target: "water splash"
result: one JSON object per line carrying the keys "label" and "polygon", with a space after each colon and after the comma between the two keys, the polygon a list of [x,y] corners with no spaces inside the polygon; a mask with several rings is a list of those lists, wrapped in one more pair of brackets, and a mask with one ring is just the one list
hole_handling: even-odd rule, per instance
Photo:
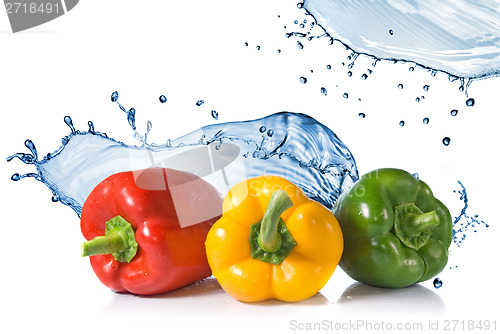
{"label": "water splash", "polygon": [[117,91],[114,91],[111,96],[111,101],[117,103],[122,111],[127,115],[127,119],[129,124],[133,129],[134,130],[136,130],[135,120],[135,116],[136,110],[133,108],[131,108],[127,111],[124,106],[119,103],[121,102],[118,102],[119,95]]}
{"label": "water splash", "polygon": [[[471,0],[447,1],[408,1],[399,2],[387,0],[375,1],[364,0],[353,3],[346,0],[337,1],[307,0],[297,5],[299,12],[307,18],[309,24],[296,24],[291,26],[293,31],[286,32],[285,37],[297,37],[297,42],[304,46],[299,40],[327,39],[330,45],[339,44],[350,53],[342,64],[348,70],[347,75],[352,77],[352,69],[359,56],[365,59],[372,59],[372,68],[380,61],[386,61],[390,63],[408,63],[410,73],[417,68],[429,72],[433,78],[439,73],[446,73],[450,82],[460,81],[459,91],[465,93],[467,107],[475,106],[475,101],[467,95],[469,87],[473,81],[500,75],[500,7],[486,0],[476,1]],[[365,81],[373,69],[369,69],[359,77]],[[414,101],[420,102],[426,96],[417,96]],[[441,9],[437,15],[435,8]],[[427,48],[421,45],[427,43]]]}
{"label": "water splash", "polygon": [[[96,131],[90,121],[88,131],[79,131],[74,128],[71,117],[66,116],[64,120],[72,132],[63,138],[63,145],[40,160],[33,141],[28,140],[24,143],[31,153],[18,153],[8,157],[7,162],[17,158],[26,164],[34,165],[37,173],[13,174],[12,180],[17,181],[27,177],[32,177],[46,185],[52,192],[54,200],[69,206],[79,215],[86,197],[97,184],[108,176],[118,172],[150,167],[161,162],[162,166],[184,170],[205,178],[210,177],[200,165],[213,164],[207,168],[215,175],[222,172],[222,178],[218,177],[214,185],[223,194],[228,191],[230,186],[245,179],[265,174],[280,175],[300,186],[310,198],[314,199],[331,208],[339,195],[353,184],[359,178],[354,158],[349,150],[331,130],[307,115],[282,112],[255,120],[208,125],[174,140],[169,140],[163,145],[147,144],[147,136],[153,125],[148,121],[148,129],[144,137],[135,131],[135,117],[130,122],[130,114],[127,113],[127,119],[135,133],[134,137],[140,141],[141,146],[130,146]],[[222,166],[213,166],[215,160],[188,162],[191,152],[198,149],[203,151],[196,156],[214,155],[216,151],[233,153],[232,158],[223,157]],[[118,103],[121,110],[126,110],[118,101],[118,93],[113,93],[112,101]]]}
{"label": "water splash", "polygon": [[456,246],[460,247],[470,231],[477,232],[477,228],[482,225],[487,228],[490,226],[482,220],[480,220],[478,215],[468,215],[467,210],[469,206],[469,201],[466,188],[461,181],[458,181],[460,188],[459,190],[454,190],[454,193],[458,193],[460,195],[460,199],[463,203],[463,207],[460,213],[453,222],[453,235],[452,240]]}
{"label": "water splash", "polygon": [[489,1],[457,0],[437,1],[420,0],[406,1],[373,1],[367,0],[354,2],[346,0],[333,1],[317,0],[305,0],[303,7],[324,30],[327,35],[347,46],[358,54],[363,54],[379,59],[414,62],[418,66],[435,71],[441,71],[457,78],[482,78],[500,74],[500,19],[498,3]]}

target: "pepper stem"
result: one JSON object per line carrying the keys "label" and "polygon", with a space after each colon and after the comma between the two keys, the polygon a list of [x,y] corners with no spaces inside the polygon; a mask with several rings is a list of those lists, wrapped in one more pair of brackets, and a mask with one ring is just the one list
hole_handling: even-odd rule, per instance
{"label": "pepper stem", "polygon": [[293,203],[284,190],[275,190],[272,195],[261,222],[260,233],[258,240],[258,244],[265,252],[272,253],[277,251],[281,248],[282,242],[282,236],[277,230],[281,215],[284,211],[293,206]]}
{"label": "pepper stem", "polygon": [[394,231],[396,235],[404,245],[415,250],[418,250],[426,244],[431,235],[434,228],[440,224],[440,219],[435,210],[427,212],[424,212],[413,203],[405,203],[394,207]]}
{"label": "pepper stem", "polygon": [[431,211],[420,214],[407,214],[401,222],[401,228],[405,234],[409,237],[415,237],[419,235],[423,232],[431,229],[439,225],[439,218],[437,215],[435,210]]}
{"label": "pepper stem", "polygon": [[81,245],[81,254],[83,257],[88,256],[107,254],[118,252],[123,250],[127,247],[123,237],[121,233],[117,231],[114,231],[106,235],[96,237],[86,242]]}
{"label": "pepper stem", "polygon": [[114,217],[106,222],[106,230],[104,236],[98,236],[81,244],[81,253],[82,257],[88,256],[108,254],[112,254],[117,261],[122,262],[130,262],[137,253],[138,245],[135,238],[135,233],[131,224],[119,215]]}

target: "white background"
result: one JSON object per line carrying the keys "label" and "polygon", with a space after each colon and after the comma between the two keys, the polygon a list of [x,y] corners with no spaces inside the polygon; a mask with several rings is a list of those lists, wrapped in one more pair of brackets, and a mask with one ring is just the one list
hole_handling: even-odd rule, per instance
{"label": "white background", "polygon": [[[300,332],[300,328],[320,322],[323,332],[354,322],[370,321],[374,330],[389,323],[395,329],[398,323],[422,324],[424,332],[438,320],[441,331],[448,321],[469,333],[469,320],[496,320],[498,329],[498,268],[497,168],[500,77],[472,82],[468,92],[477,104],[468,108],[459,81],[451,82],[443,72],[434,76],[419,67],[410,73],[411,64],[379,62],[372,68],[372,59],[360,56],[347,77],[348,52],[338,42],[331,46],[326,38],[308,40],[284,37],[286,32],[301,30],[292,21],[313,20],[296,7],[296,1],[84,1],[56,20],[21,33],[11,33],[6,13],[0,13],[0,44],[1,178],[3,222],[1,244],[1,324],[9,333],[45,330],[53,332],[132,332],[183,333],[195,329],[225,332],[278,331]],[[252,304],[238,302],[221,290],[213,278],[164,295],[150,298],[113,294],[97,280],[87,260],[78,256],[81,237],[78,216],[69,208],[51,201],[50,190],[33,179],[11,182],[10,175],[35,171],[17,159],[7,164],[5,158],[13,153],[28,152],[23,141],[31,138],[42,156],[57,149],[69,131],[62,118],[70,114],[77,129],[85,130],[90,119],[98,130],[127,143],[134,143],[132,132],[118,106],[110,101],[111,92],[118,90],[122,105],[136,108],[138,131],[144,133],[148,119],[154,123],[150,138],[159,144],[211,123],[253,119],[281,111],[304,112],[330,127],[352,151],[361,174],[380,167],[399,167],[418,174],[449,207],[455,218],[464,204],[460,201],[458,179],[466,186],[469,199],[468,213],[491,225],[477,227],[477,233],[470,231],[462,247],[452,247],[449,266],[439,276],[445,284],[436,290],[429,281],[407,289],[393,290],[376,289],[357,285],[338,268],[321,293],[301,303],[289,304],[274,301]],[[352,332],[371,331],[369,326],[347,327]],[[449,147],[440,143],[444,136],[452,138]],[[164,105],[157,100],[162,93],[169,99]],[[360,76],[369,69],[374,70],[365,81]],[[211,109],[218,111],[219,120],[211,118]],[[200,98],[206,102],[200,108],[194,105]],[[308,78],[306,85],[299,82],[300,75]],[[458,109],[458,116],[451,117],[450,110]],[[320,93],[321,86],[328,90],[326,97]],[[429,124],[422,124],[423,117],[429,117]],[[429,92],[422,89],[424,84],[430,85]],[[297,40],[305,46],[297,49]]]}

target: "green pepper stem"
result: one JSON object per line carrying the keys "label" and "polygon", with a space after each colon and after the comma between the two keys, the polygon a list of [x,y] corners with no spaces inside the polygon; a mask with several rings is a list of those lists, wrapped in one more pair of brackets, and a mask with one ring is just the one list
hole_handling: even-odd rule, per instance
{"label": "green pepper stem", "polygon": [[265,252],[272,253],[277,251],[281,248],[282,242],[282,236],[277,230],[279,220],[282,213],[293,206],[293,203],[284,190],[275,190],[272,195],[263,217],[260,229],[260,234],[258,238],[258,244]]}
{"label": "green pepper stem", "polygon": [[81,245],[81,256],[91,256],[96,255],[109,254],[117,252],[124,250],[127,246],[125,239],[121,233],[117,231],[113,231],[103,236],[99,236],[86,242]]}
{"label": "green pepper stem", "polygon": [[419,236],[422,232],[430,230],[435,227],[439,225],[439,218],[435,210],[431,211],[420,214],[406,214],[404,218],[401,222],[401,228],[407,237],[412,237]]}
{"label": "green pepper stem", "polygon": [[88,256],[108,254],[112,254],[117,261],[122,262],[129,262],[133,259],[137,252],[138,246],[135,236],[135,232],[131,224],[119,215],[112,218],[106,222],[106,228],[105,235],[96,237],[83,243],[81,247],[81,256]]}

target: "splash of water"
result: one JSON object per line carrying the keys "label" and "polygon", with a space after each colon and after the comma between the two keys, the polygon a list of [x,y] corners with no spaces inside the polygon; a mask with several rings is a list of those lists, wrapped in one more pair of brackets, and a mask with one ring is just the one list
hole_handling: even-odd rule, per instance
{"label": "splash of water", "polygon": [[[35,146],[30,139],[24,143],[31,153],[18,153],[8,157],[8,162],[18,157],[23,163],[36,166],[37,173],[13,174],[12,180],[17,181],[26,177],[32,177],[46,185],[53,192],[53,200],[70,206],[79,216],[86,197],[97,184],[109,175],[127,170],[134,170],[158,165],[188,171],[208,180],[224,195],[232,185],[245,179],[265,174],[280,175],[300,186],[308,196],[331,208],[339,195],[358,179],[357,167],[350,151],[330,129],[307,115],[283,112],[255,120],[209,125],[161,145],[147,143],[147,136],[152,126],[149,121],[146,135],[135,133],[135,137],[141,142],[141,146],[130,146],[96,131],[90,121],[88,131],[75,130],[70,116],[65,116],[65,123],[71,128],[71,133],[63,138],[63,145],[40,160]],[[118,93],[114,92],[112,98],[126,114],[131,127],[135,130],[135,114],[128,112],[118,101]]]}
{"label": "splash of water", "polygon": [[324,30],[327,35],[347,46],[358,54],[363,54],[379,59],[413,62],[424,68],[445,72],[454,77],[476,79],[500,74],[500,19],[498,3],[485,0],[435,0],[431,1],[427,0],[398,1],[388,0],[377,1],[365,0],[353,2],[346,0],[331,1],[325,0],[306,0],[302,6]]}
{"label": "splash of water", "polygon": [[[285,25],[284,29],[293,29],[285,34],[286,38],[296,37],[297,40],[309,41],[319,38],[329,40],[330,45],[337,44],[343,46],[346,52],[345,60],[341,62],[341,68],[349,78],[354,76],[352,69],[359,58],[372,60],[372,69],[368,68],[358,76],[363,80],[368,80],[378,62],[383,61],[391,63],[408,63],[410,73],[417,68],[429,72],[433,78],[439,73],[443,73],[448,76],[449,82],[459,82],[458,90],[464,93],[466,107],[473,107],[476,103],[473,97],[469,97],[468,89],[473,81],[499,75],[500,71],[500,10],[491,3],[481,6],[482,1],[476,2],[465,0],[454,3],[446,1],[441,4],[448,12],[452,16],[459,12],[463,13],[463,8],[482,7],[470,13],[478,17],[487,12],[482,19],[489,18],[490,14],[497,18],[486,23],[482,22],[475,32],[479,35],[482,31],[485,35],[483,43],[490,44],[491,54],[481,52],[487,50],[476,43],[481,43],[479,36],[468,45],[474,49],[469,56],[478,61],[477,73],[461,73],[451,70],[445,66],[440,66],[439,62],[452,66],[462,66],[461,57],[468,52],[458,51],[454,49],[447,50],[448,53],[432,49],[426,53],[430,60],[437,62],[432,64],[398,54],[400,47],[394,47],[394,53],[389,53],[384,56],[379,54],[374,50],[364,50],[356,44],[357,38],[363,40],[363,31],[359,30],[364,28],[371,33],[372,23],[376,31],[378,26],[392,23],[391,17],[380,22],[372,22],[381,16],[390,14],[378,9],[392,6],[394,11],[407,1],[397,3],[389,0],[384,0],[377,2],[364,0],[354,3],[346,1],[308,0],[297,4],[300,12],[306,19],[295,20],[293,25]],[[352,40],[343,38],[325,22],[325,16],[331,17],[346,16],[353,22],[358,22],[357,13],[366,20],[355,25],[341,20],[335,23],[355,36]],[[437,29],[434,33],[444,35],[436,38],[447,38],[446,29],[450,28],[444,24],[433,26],[430,18],[423,15],[419,20],[414,18],[418,24],[430,24],[430,29]],[[398,29],[389,28],[383,30],[384,38],[390,37],[392,42],[407,38],[398,33]],[[432,90],[430,84],[424,84],[421,91],[413,98],[417,103],[421,102],[426,98],[425,94]],[[447,146],[453,145],[451,138],[444,133],[440,144]],[[411,40],[404,40],[403,43],[410,53],[412,48],[416,47]],[[347,99],[352,96],[348,91],[340,92],[342,98]],[[328,87],[324,85],[320,91],[321,95],[326,95]],[[467,22],[462,28],[466,30],[475,28]],[[352,9],[357,7],[360,3],[364,4],[364,8],[359,11]],[[430,118],[425,116],[422,120],[423,124],[429,124]],[[402,120],[398,123],[402,128],[407,124],[407,120]],[[305,84],[308,79],[301,75],[299,81]],[[420,1],[411,2],[415,7],[419,7]],[[418,34],[422,29],[418,28],[412,30]],[[404,85],[400,83],[396,86],[402,90]],[[401,19],[398,25],[404,25],[405,20]],[[359,118],[365,118],[366,113],[361,113]],[[401,12],[401,16],[414,14]],[[332,66],[328,63],[327,70],[331,70]],[[371,7],[378,8],[370,12]],[[454,27],[455,21],[449,27]],[[444,59],[450,57],[449,61]]]}
{"label": "splash of water", "polygon": [[470,231],[477,232],[477,228],[480,226],[489,227],[489,225],[482,220],[480,220],[478,215],[470,215],[466,212],[469,206],[469,201],[466,188],[461,181],[458,181],[460,188],[459,190],[453,190],[460,195],[460,199],[463,203],[463,207],[460,213],[453,222],[453,235],[452,240],[456,246],[460,247]]}

